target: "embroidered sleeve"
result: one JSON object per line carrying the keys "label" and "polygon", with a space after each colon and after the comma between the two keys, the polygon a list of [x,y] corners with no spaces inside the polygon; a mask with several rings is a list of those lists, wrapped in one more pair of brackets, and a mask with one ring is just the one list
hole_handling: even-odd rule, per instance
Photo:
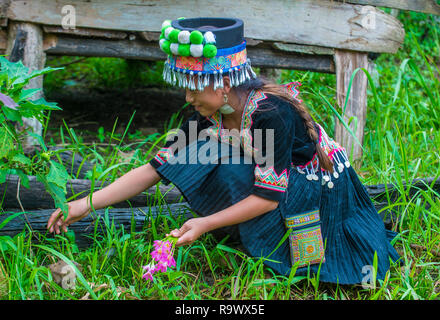
{"label": "embroidered sleeve", "polygon": [[[181,139],[184,138],[185,144],[186,146],[189,142],[190,133],[189,135],[190,127],[190,121],[197,121],[197,111],[185,122],[182,125],[179,129],[182,135],[180,138],[177,134],[170,134],[170,139],[166,141],[165,145],[156,153],[153,159],[151,159],[149,163],[155,168],[159,167],[168,161],[170,157],[172,157],[177,150],[176,149],[175,144],[179,138]],[[199,130],[198,128],[195,130]]]}
{"label": "embroidered sleeve", "polygon": [[288,113],[284,114],[276,110],[271,111],[265,111],[265,116],[258,116],[263,119],[255,121],[254,134],[253,132],[254,140],[256,140],[256,129],[261,129],[262,142],[260,146],[257,141],[253,141],[257,149],[256,153],[258,156],[253,158],[256,163],[254,171],[255,179],[253,190],[253,194],[276,201],[280,201],[287,190],[291,159],[291,143],[292,139],[291,135],[293,122],[288,121]]}

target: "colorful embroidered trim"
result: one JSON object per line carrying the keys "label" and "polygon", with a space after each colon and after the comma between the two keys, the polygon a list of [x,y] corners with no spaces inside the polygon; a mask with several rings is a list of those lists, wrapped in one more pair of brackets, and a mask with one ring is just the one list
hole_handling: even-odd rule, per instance
{"label": "colorful embroidered trim", "polygon": [[299,92],[300,91],[296,88],[302,85],[300,82],[291,82],[289,83],[281,85],[284,86],[287,93],[300,102],[302,102],[304,101],[298,98]]}
{"label": "colorful embroidered trim", "polygon": [[[249,95],[243,112],[242,117],[240,132],[240,141],[244,151],[247,155],[252,156],[259,150],[252,146],[252,138],[251,127],[253,123],[252,118],[252,114],[257,110],[259,102],[267,98],[267,97],[262,91],[258,90],[252,90]],[[208,133],[215,137],[222,142],[229,143],[235,146],[232,142],[236,139],[229,139],[230,136],[223,134],[223,130],[222,117],[221,113],[218,111],[209,117],[206,117],[213,125],[207,128]]]}
{"label": "colorful embroidered trim", "polygon": [[203,57],[181,56],[176,55],[168,56],[166,63],[176,71],[184,73],[189,73],[189,71],[208,73],[213,74],[216,70],[218,73],[221,69],[223,73],[228,72],[230,68],[238,67],[239,68],[247,62],[246,42],[244,42],[239,46],[228,49],[227,54],[223,54],[222,49],[218,51],[217,56],[210,58]]}
{"label": "colorful embroidered trim", "polygon": [[322,185],[327,184],[328,188],[333,188],[332,176],[336,180],[342,172],[345,166],[347,169],[350,165],[345,149],[339,144],[328,136],[324,129],[317,122],[316,124],[319,129],[319,144],[320,146],[328,156],[333,163],[333,173],[329,172],[319,166],[319,161],[317,153],[314,154],[311,160],[304,165],[300,165],[296,166],[291,163],[292,167],[302,174],[306,174],[306,178],[309,180],[320,180],[317,174],[320,170],[322,173]]}
{"label": "colorful embroidered trim", "polygon": [[171,148],[167,148],[163,147],[165,148],[160,149],[156,155],[155,155],[154,159],[156,159],[161,165],[168,161],[168,160],[172,155],[173,157],[173,152]]}
{"label": "colorful embroidered trim", "polygon": [[288,186],[288,170],[286,169],[278,176],[274,168],[275,167],[269,167],[267,170],[263,171],[261,169],[257,164],[254,171],[255,177],[255,181],[254,185],[260,187],[272,190],[281,192],[285,192]]}
{"label": "colorful embroidered trim", "polygon": [[309,264],[313,264],[323,262],[325,261],[324,252],[320,223],[319,210],[316,210],[291,217],[285,219],[285,224],[287,228],[292,229],[292,231],[289,236],[290,250],[292,265],[299,263],[299,267],[305,266]]}
{"label": "colorful embroidered trim", "polygon": [[253,124],[252,115],[258,108],[258,103],[267,98],[263,91],[259,90],[252,90],[250,93],[242,115],[242,121],[240,130],[240,134],[242,138],[242,146],[244,151],[249,155],[255,155],[253,154],[259,150],[252,146],[252,134],[250,129]]}
{"label": "colorful embroidered trim", "polygon": [[295,227],[299,227],[310,224],[321,221],[320,220],[319,215],[319,210],[315,210],[310,212],[295,216],[288,218],[285,219],[286,227],[291,228]]}
{"label": "colorful embroidered trim", "polygon": [[255,73],[252,69],[250,59],[247,59],[246,40],[240,45],[232,48],[220,49],[216,56],[211,58],[173,55],[169,55],[164,65],[163,74],[164,81],[173,85],[177,85],[182,88],[188,88],[192,90],[196,90],[203,91],[205,87],[210,84],[210,76],[213,76],[213,89],[223,88],[223,74],[228,74],[230,79],[231,86],[238,86],[243,83],[256,77]]}

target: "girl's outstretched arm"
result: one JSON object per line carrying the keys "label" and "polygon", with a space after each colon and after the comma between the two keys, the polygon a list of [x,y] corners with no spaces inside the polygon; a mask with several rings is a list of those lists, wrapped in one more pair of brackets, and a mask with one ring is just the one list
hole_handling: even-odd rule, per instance
{"label": "girl's outstretched arm", "polygon": [[179,238],[176,244],[178,246],[187,245],[192,243],[204,233],[223,227],[237,224],[251,219],[260,215],[276,209],[278,205],[278,201],[271,200],[252,194],[251,195],[231,206],[214,214],[208,216],[191,219],[185,222],[180,229],[173,230],[170,234],[175,237]]}
{"label": "girl's outstretched arm", "polygon": [[55,232],[59,234],[60,230],[67,231],[67,226],[87,216],[91,211],[91,201],[95,210],[100,209],[111,205],[131,198],[159,182],[161,179],[154,168],[149,163],[141,166],[130,171],[106,187],[87,196],[81,199],[73,201],[68,203],[68,215],[65,220],[60,208],[53,212],[48,221],[47,228],[50,232]]}

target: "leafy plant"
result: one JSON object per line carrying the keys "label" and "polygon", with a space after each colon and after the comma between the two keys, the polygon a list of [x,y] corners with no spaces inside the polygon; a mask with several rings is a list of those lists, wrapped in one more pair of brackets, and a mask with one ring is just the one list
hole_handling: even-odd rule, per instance
{"label": "leafy plant", "polygon": [[[43,97],[33,100],[32,98],[41,88],[24,89],[31,79],[61,69],[48,67],[41,70],[30,71],[22,62],[10,62],[3,55],[0,59],[0,100],[2,104],[0,108],[0,183],[4,183],[8,174],[17,174],[25,187],[29,188],[28,175],[35,175],[38,181],[42,182],[55,201],[56,206],[62,208],[63,212],[67,212],[66,197],[65,198],[68,175],[63,165],[52,159],[56,153],[47,149],[41,136],[27,128],[23,130],[16,130],[14,122],[18,123],[23,126],[23,118],[35,118],[43,124],[45,117],[44,112],[48,110],[61,110],[56,103],[46,101]],[[31,158],[23,152],[22,140],[28,136],[33,137],[40,144],[42,151],[37,150],[35,155]]]}

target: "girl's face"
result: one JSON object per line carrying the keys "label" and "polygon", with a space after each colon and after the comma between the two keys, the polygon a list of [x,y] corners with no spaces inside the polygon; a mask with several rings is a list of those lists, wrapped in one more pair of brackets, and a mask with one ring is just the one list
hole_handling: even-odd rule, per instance
{"label": "girl's face", "polygon": [[207,117],[211,116],[224,104],[224,100],[223,95],[221,89],[213,90],[212,83],[202,91],[186,89],[186,101],[195,107],[195,110],[199,112],[203,116],[207,116]]}

